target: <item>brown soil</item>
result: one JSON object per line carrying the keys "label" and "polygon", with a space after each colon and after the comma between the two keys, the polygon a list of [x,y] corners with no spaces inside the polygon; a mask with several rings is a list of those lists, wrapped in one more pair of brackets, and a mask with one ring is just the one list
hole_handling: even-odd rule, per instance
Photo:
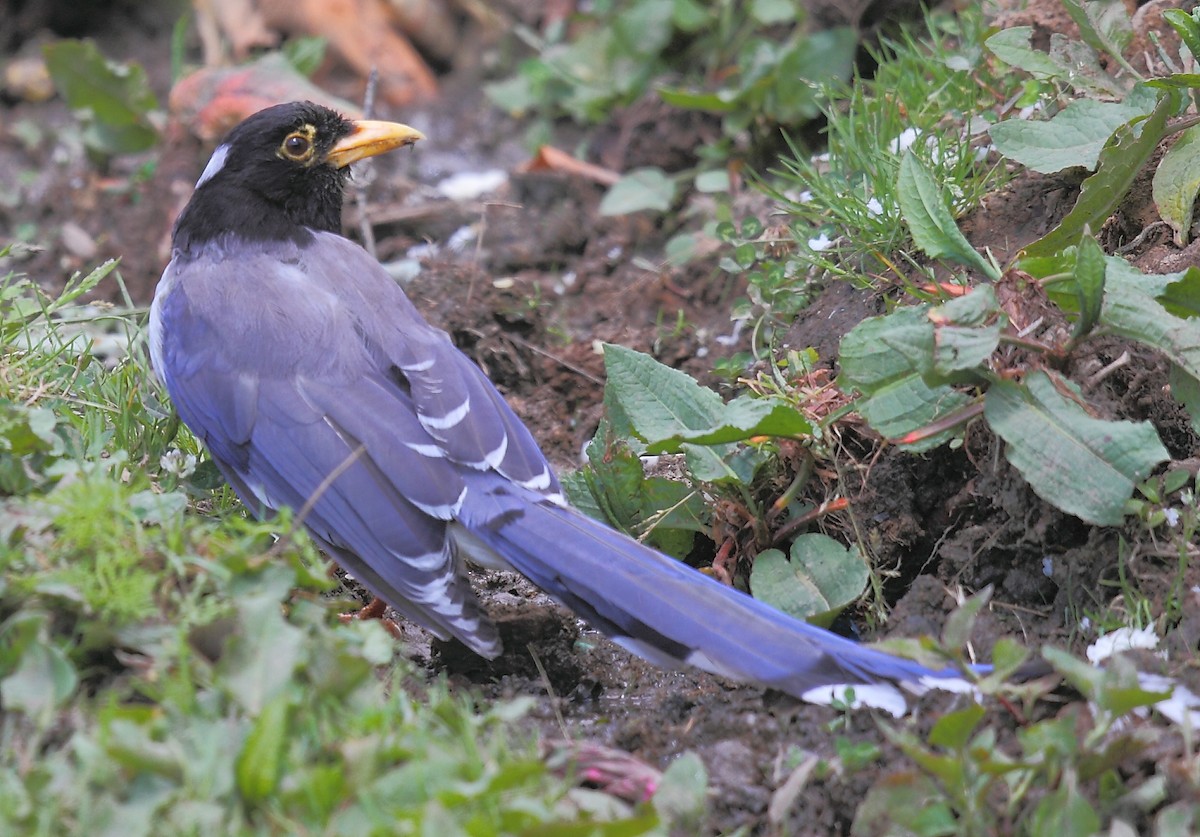
{"label": "brown soil", "polygon": [[[673,230],[648,217],[602,218],[596,212],[602,188],[549,173],[516,175],[485,203],[454,204],[435,197],[431,187],[448,174],[497,167],[510,172],[526,155],[516,140],[523,127],[493,111],[481,95],[474,69],[464,68],[446,80],[439,100],[396,116],[427,131],[430,148],[381,160],[367,193],[381,260],[394,260],[421,242],[440,245],[407,289],[417,306],[488,372],[561,469],[574,468],[601,415],[603,365],[596,341],[630,345],[706,380],[715,359],[734,351],[714,338],[730,333],[729,308],[743,288],[708,260],[682,268],[663,267],[662,245]],[[713,790],[710,827],[792,834],[845,834],[858,804],[897,756],[866,712],[848,716],[693,672],[662,672],[615,648],[516,577],[496,573],[479,581],[504,630],[508,655],[491,664],[413,633],[404,647],[410,657],[490,696],[547,695],[530,718],[540,735],[597,739],[662,768],[684,749],[698,752],[708,766]],[[850,423],[842,429],[843,475],[840,485],[880,568],[888,570],[891,614],[883,633],[904,637],[938,633],[958,594],[994,585],[995,595],[978,628],[976,650],[985,660],[996,637],[1011,636],[1034,648],[1047,643],[1078,649],[1076,615],[1111,608],[1119,531],[1088,527],[1039,500],[1000,455],[997,440],[981,425],[970,429],[964,445],[913,457],[888,447]],[[136,304],[147,304],[165,258],[170,225],[211,149],[181,134],[152,155],[114,161],[101,173],[79,152],[78,131],[61,101],[39,104],[5,101],[0,110],[0,166],[19,193],[0,203],[0,241],[20,237],[45,244],[16,267],[51,284],[106,257],[120,257],[123,284]],[[1071,206],[1080,183],[1070,176],[1022,175],[986,201],[964,224],[970,238],[1002,262],[1051,227]],[[1093,400],[1111,417],[1152,420],[1177,458],[1197,455],[1197,439],[1180,407],[1165,393],[1166,368],[1152,357],[1135,353],[1135,360],[1105,380]],[[885,311],[885,295],[837,282],[825,288],[787,331],[785,346],[816,348],[825,363],[836,367],[838,341],[859,320]],[[636,105],[594,136],[594,159],[612,165],[676,164],[637,151],[647,125],[653,125],[655,149],[692,148],[702,124]],[[167,93],[171,20],[143,9],[91,31],[107,55],[140,59],[163,100]],[[881,743],[881,759],[853,773],[830,773],[811,780],[781,822],[768,823],[767,807],[803,752],[833,760],[837,736]],[[1132,257],[1144,270],[1178,270],[1199,260],[1162,234],[1148,234]],[[1121,213],[1123,228],[1111,231],[1113,248],[1134,239],[1146,223],[1149,183],[1139,183]],[[1133,568],[1144,591],[1167,593],[1174,564],[1148,556]],[[1076,362],[1099,368],[1130,347],[1111,340]],[[948,697],[933,695],[918,702],[919,726],[946,708]],[[444,244],[462,226],[473,226],[480,238],[456,253]],[[25,121],[38,127],[43,141],[23,145],[13,127]],[[130,178],[147,159],[158,161],[151,178]],[[747,193],[738,202],[761,211],[763,199]],[[849,530],[847,519],[834,519],[830,531]],[[1193,569],[1184,584],[1200,583]]]}

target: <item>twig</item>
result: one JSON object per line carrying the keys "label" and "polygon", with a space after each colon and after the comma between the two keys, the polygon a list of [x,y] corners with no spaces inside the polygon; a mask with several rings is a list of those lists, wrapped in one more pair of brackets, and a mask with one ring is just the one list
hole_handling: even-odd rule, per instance
{"label": "twig", "polygon": [[507,334],[509,339],[538,354],[559,364],[565,368],[581,376],[599,386],[603,387],[605,382],[582,368],[554,354],[535,345],[515,334]]}
{"label": "twig", "polygon": [[[355,203],[359,213],[359,228],[363,246],[373,259],[377,259],[376,243],[372,226],[367,215],[367,199],[365,186],[370,182],[370,178],[366,178],[362,184],[355,189]],[[373,65],[369,74],[365,91],[362,110],[364,119],[372,118],[379,76],[377,67]],[[369,163],[365,170],[360,166],[360,174],[367,174],[372,170]]]}

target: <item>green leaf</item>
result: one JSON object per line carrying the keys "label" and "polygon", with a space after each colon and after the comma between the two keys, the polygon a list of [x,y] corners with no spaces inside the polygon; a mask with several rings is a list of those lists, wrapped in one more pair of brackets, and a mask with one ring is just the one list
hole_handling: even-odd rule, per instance
{"label": "green leaf", "polygon": [[1038,370],[1027,376],[1023,384],[1002,380],[995,383],[985,395],[985,415],[991,427],[1006,443],[1005,456],[1022,474],[1036,493],[1047,502],[1085,521],[1099,525],[1118,525],[1123,521],[1125,501],[1130,497],[1137,482],[1145,478],[1156,464],[1170,458],[1150,422],[1103,421],[1092,417],[1074,400],[1059,393],[1049,375]]}
{"label": "green leaf", "polygon": [[[933,327],[933,372],[941,378],[950,379],[955,373],[979,369],[997,348],[1006,320],[1000,310],[994,288],[984,284],[963,296],[945,303],[929,312],[928,317]],[[941,382],[935,379],[928,383]]]}
{"label": "green leaf", "polygon": [[1056,228],[1025,248],[1025,253],[1032,256],[1046,256],[1060,251],[1077,242],[1086,227],[1098,229],[1123,199],[1134,179],[1151,157],[1164,135],[1166,121],[1175,107],[1176,93],[1162,96],[1149,117],[1139,124],[1127,123],[1119,128],[1102,151],[1094,174],[1085,180],[1076,204]]}
{"label": "green leaf", "polygon": [[[709,435],[724,425],[725,405],[716,393],[702,386],[685,373],[666,367],[647,355],[623,347],[605,344],[605,363],[608,380],[604,402],[615,405],[639,437],[650,444],[695,433]],[[731,466],[736,447],[730,444],[698,445],[686,443],[682,447],[693,475],[701,481],[712,482],[730,480],[745,482],[745,475]]]}
{"label": "green leaf", "polygon": [[936,720],[930,731],[928,740],[931,745],[953,750],[961,750],[966,747],[975,729],[986,714],[984,707],[972,701],[965,708],[947,713]]}
{"label": "green leaf", "polygon": [[841,610],[858,599],[869,580],[869,568],[855,546],[845,547],[830,537],[816,532],[799,536],[791,545],[789,561],[779,549],[765,550],[755,557],[749,584],[755,597],[796,618],[808,620],[827,627]]}
{"label": "green leaf", "polygon": [[5,708],[24,712],[36,718],[59,706],[73,694],[78,682],[78,676],[74,668],[58,645],[38,642],[29,645],[24,649],[14,669],[0,681],[0,702]]}
{"label": "green leaf", "polygon": [[1200,23],[1195,16],[1195,10],[1191,15],[1179,9],[1170,9],[1162,11],[1162,19],[1174,28],[1194,58],[1200,58]]}
{"label": "green leaf", "polygon": [[1077,166],[1092,169],[1096,167],[1102,151],[1114,133],[1132,120],[1145,116],[1147,112],[1132,98],[1120,102],[1103,102],[1090,99],[1075,99],[1048,121],[1012,119],[996,123],[989,130],[997,149],[1007,157],[1036,171],[1050,173]]}
{"label": "green leaf", "polygon": [[306,77],[311,77],[320,67],[325,57],[328,43],[326,39],[318,36],[312,37],[300,37],[288,39],[281,48],[281,53],[297,72]]}
{"label": "green leaf", "polygon": [[1154,296],[1170,314],[1185,319],[1200,318],[1200,268],[1190,267],[1178,274],[1160,274],[1165,277],[1176,277],[1159,293]]}
{"label": "green leaf", "polygon": [[236,633],[229,641],[229,647],[221,656],[219,669],[234,699],[249,712],[258,713],[290,683],[293,673],[302,660],[305,648],[303,631],[289,623],[282,611],[281,602],[288,595],[295,576],[290,567],[273,564],[266,567],[255,581],[256,587],[241,594],[237,600],[237,618]]}
{"label": "green leaf", "polygon": [[759,436],[787,438],[800,438],[812,435],[813,429],[811,424],[795,407],[779,398],[763,398],[744,395],[723,406],[719,425],[679,432],[667,438],[651,442],[646,451],[651,454],[678,451],[685,442],[703,445],[721,445],[742,441]]}
{"label": "green leaf", "polygon": [[1034,30],[1032,26],[1017,26],[999,31],[985,40],[985,46],[1000,59],[1011,66],[1022,70],[1033,75],[1049,78],[1064,74],[1063,68],[1046,53],[1031,46]]}
{"label": "green leaf", "polygon": [[245,740],[236,762],[235,769],[238,790],[246,801],[256,803],[267,799],[276,791],[283,768],[283,758],[288,739],[288,721],[291,703],[287,694],[279,694],[263,707]]}
{"label": "green leaf", "polygon": [[42,47],[47,68],[57,88],[72,109],[83,114],[85,127],[84,140],[89,147],[106,154],[115,154],[142,151],[154,145],[159,137],[151,118],[151,113],[157,109],[157,101],[148,83],[144,70],[137,64],[120,64],[108,61],[91,41],[61,40]]}
{"label": "green leaf", "polygon": [[664,772],[652,800],[653,807],[666,822],[679,825],[683,822],[699,822],[703,817],[706,803],[708,776],[704,763],[696,753],[687,751],[674,760]]}
{"label": "green leaf", "polygon": [[[1200,320],[1175,316],[1156,297],[1154,280],[1162,281],[1163,276],[1145,275],[1143,281],[1138,281],[1141,274],[1118,257],[1110,257],[1101,322],[1113,332],[1159,349],[1174,363],[1181,367],[1191,376],[1200,378]],[[1188,299],[1182,289],[1171,303],[1178,310],[1178,299]],[[1171,282],[1161,289],[1161,294],[1168,294],[1175,283]],[[1195,287],[1194,276],[1184,287]],[[1128,269],[1120,270],[1117,263],[1124,263]]]}
{"label": "green leaf", "polygon": [[[864,394],[855,407],[869,425],[886,438],[896,439],[966,407],[973,399],[945,384],[930,385],[925,378],[931,373],[934,348],[933,329],[928,317],[928,306],[898,309],[890,315],[864,320],[843,338],[840,351],[841,373],[838,381],[842,388]],[[942,443],[952,437],[954,431],[945,431],[906,448],[910,450],[924,450]]]}
{"label": "green leaf", "polygon": [[1172,396],[1184,406],[1189,415],[1194,432],[1200,434],[1200,380],[1193,376],[1176,364],[1172,364],[1169,375],[1169,380]]}
{"label": "green leaf", "polygon": [[679,88],[659,87],[658,92],[663,101],[667,104],[681,109],[705,111],[715,113],[724,113],[733,110],[737,99],[720,93],[703,91],[695,91]]}
{"label": "green leaf", "polygon": [[1077,251],[1073,273],[1079,308],[1079,318],[1074,329],[1074,339],[1078,339],[1089,333],[1100,318],[1103,303],[1106,271],[1106,261],[1104,252],[1094,238],[1085,232]]}
{"label": "green leaf", "polygon": [[934,258],[947,258],[975,269],[992,280],[997,280],[1000,274],[996,267],[983,258],[969,243],[958,228],[944,195],[934,178],[910,149],[902,158],[897,185],[897,197],[902,214],[918,247]]}
{"label": "green leaf", "polygon": [[622,215],[644,210],[650,210],[662,212],[669,210],[675,199],[676,189],[675,181],[658,168],[647,167],[634,170],[624,176],[612,186],[601,201],[599,208],[600,214],[606,216]]}
{"label": "green leaf", "polygon": [[1132,23],[1122,0],[1063,0],[1063,6],[1080,30],[1083,41],[1098,52],[1106,53],[1128,68],[1122,54],[1133,38]]}
{"label": "green leaf", "polygon": [[1188,243],[1188,233],[1192,223],[1195,201],[1200,192],[1200,126],[1194,126],[1182,132],[1176,141],[1166,152],[1155,171],[1152,184],[1153,199],[1161,217],[1170,224],[1175,232],[1175,241],[1181,248]]}

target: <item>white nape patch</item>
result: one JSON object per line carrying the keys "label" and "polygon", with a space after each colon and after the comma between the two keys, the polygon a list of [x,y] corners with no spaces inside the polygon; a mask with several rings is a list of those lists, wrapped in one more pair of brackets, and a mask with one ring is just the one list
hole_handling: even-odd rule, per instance
{"label": "white nape patch", "polygon": [[1136,629],[1129,627],[1122,627],[1108,633],[1096,640],[1092,645],[1087,648],[1086,655],[1089,660],[1094,666],[1118,652],[1135,649],[1155,649],[1158,645],[1159,639],[1152,625],[1142,629]]}
{"label": "white nape patch", "polygon": [[[864,706],[882,710],[897,718],[903,716],[908,710],[907,702],[900,690],[890,684],[843,684],[819,686],[805,691],[800,697],[807,702],[820,705],[831,705],[836,701],[853,709],[860,708]],[[853,689],[853,701],[847,700],[847,689]]]}
{"label": "white nape patch", "polygon": [[468,396],[463,403],[443,416],[435,417],[420,415],[418,417],[422,425],[430,430],[443,430],[448,429],[460,423],[466,416],[469,410],[470,400]]}
{"label": "white nape patch", "polygon": [[219,172],[222,170],[225,165],[229,151],[229,144],[223,144],[214,151],[200,177],[195,184],[195,188],[199,188]]}

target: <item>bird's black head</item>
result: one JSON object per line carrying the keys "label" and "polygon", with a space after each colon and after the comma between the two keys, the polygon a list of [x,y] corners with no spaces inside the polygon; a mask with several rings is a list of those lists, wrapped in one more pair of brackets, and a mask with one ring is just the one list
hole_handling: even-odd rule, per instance
{"label": "bird's black head", "polygon": [[248,241],[282,240],[307,240],[313,230],[340,231],[344,187],[351,162],[421,140],[422,134],[399,123],[348,120],[335,111],[309,102],[295,102],[269,107],[250,116],[233,129],[215,151],[196,185],[195,193],[175,224],[174,249],[182,251],[229,233]]}

